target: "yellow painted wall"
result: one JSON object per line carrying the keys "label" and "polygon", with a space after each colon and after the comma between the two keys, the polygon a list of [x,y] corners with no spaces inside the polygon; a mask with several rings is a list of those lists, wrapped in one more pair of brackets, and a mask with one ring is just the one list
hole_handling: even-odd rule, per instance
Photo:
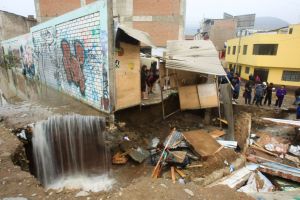
{"label": "yellow painted wall", "polygon": [[[282,81],[282,76],[283,70],[296,71],[300,71],[300,24],[291,26],[288,28],[293,28],[293,33],[291,34],[274,33],[254,34],[250,36],[243,37],[230,40],[227,41],[226,62],[231,63],[237,63],[243,66],[241,77],[247,79],[248,79],[249,74],[245,74],[244,71],[245,66],[252,66],[250,69],[250,73],[254,73],[254,68],[268,68],[269,70],[268,82],[272,82],[275,84],[282,84],[292,86],[300,86],[300,82]],[[278,49],[276,55],[253,55],[253,44],[278,44]],[[248,45],[247,54],[243,55],[243,45]],[[240,52],[237,61],[237,57],[239,42],[240,44]],[[235,55],[232,54],[233,50],[233,46],[236,46],[236,51]],[[230,54],[228,54],[228,47],[230,47]]]}
{"label": "yellow painted wall", "polygon": [[[294,71],[300,71],[300,69],[296,69],[280,68],[268,68],[269,70],[268,78],[267,82],[271,83],[271,82],[277,85],[296,86],[300,87],[300,82],[288,81],[282,81],[282,78],[283,70]],[[241,65],[242,67],[241,73],[240,75],[242,79],[248,80],[250,74],[254,75],[254,69],[256,68],[260,68],[260,67],[245,65]],[[245,68],[248,67],[249,67],[249,73],[245,73]],[[234,65],[236,63],[228,63],[228,65],[230,64]]]}

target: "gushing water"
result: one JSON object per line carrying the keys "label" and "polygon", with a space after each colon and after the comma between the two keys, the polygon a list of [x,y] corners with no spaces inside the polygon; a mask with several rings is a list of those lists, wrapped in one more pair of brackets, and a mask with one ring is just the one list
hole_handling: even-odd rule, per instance
{"label": "gushing water", "polygon": [[102,190],[110,189],[114,181],[108,177],[110,162],[109,150],[105,144],[105,126],[104,119],[99,117],[75,115],[69,115],[67,116],[54,116],[45,121],[41,121],[36,124],[33,131],[33,136],[32,140],[34,159],[37,173],[37,177],[42,184],[47,188],[51,188],[56,189],[64,187],[89,190],[96,192]]}

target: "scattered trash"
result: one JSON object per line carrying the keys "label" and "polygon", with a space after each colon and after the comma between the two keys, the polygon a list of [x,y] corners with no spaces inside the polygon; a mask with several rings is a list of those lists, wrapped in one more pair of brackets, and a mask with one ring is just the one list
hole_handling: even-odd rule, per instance
{"label": "scattered trash", "polygon": [[127,141],[131,141],[130,140],[128,136],[124,136],[123,139]]}
{"label": "scattered trash", "polygon": [[288,151],[294,155],[299,156],[300,156],[300,145],[296,146],[292,145],[290,146]]}
{"label": "scattered trash", "polygon": [[160,141],[159,138],[155,137],[156,138],[153,138],[151,142],[151,146],[152,148],[156,148],[158,145]]}
{"label": "scattered trash", "polygon": [[187,189],[184,189],[185,192],[191,196],[194,196],[194,194],[191,190]]}
{"label": "scattered trash", "polygon": [[261,172],[257,171],[256,172],[252,172],[252,173],[249,178],[246,185],[237,190],[237,191],[242,192],[248,193],[255,192],[270,192],[274,190],[274,186],[273,185]]}
{"label": "scattered trash", "polygon": [[232,173],[235,169],[233,165],[230,165],[229,170],[230,168],[230,173]]}
{"label": "scattered trash", "polygon": [[179,184],[183,184],[184,185],[185,184],[185,180],[183,178],[179,178],[178,181]]}
{"label": "scattered trash", "polygon": [[26,130],[22,130],[19,134],[18,132],[16,136],[22,139],[27,140],[26,134],[25,131]]}
{"label": "scattered trash", "polygon": [[237,147],[237,141],[229,141],[221,140],[217,140],[218,143],[225,147],[230,148],[236,149]]}
{"label": "scattered trash", "polygon": [[[170,149],[174,149],[180,146],[181,145],[183,144],[181,143],[184,138],[181,132],[175,131],[173,134],[168,136],[164,142],[164,146],[167,146],[168,141],[169,141],[169,143],[168,148]],[[171,139],[170,142],[169,139],[170,139]]]}

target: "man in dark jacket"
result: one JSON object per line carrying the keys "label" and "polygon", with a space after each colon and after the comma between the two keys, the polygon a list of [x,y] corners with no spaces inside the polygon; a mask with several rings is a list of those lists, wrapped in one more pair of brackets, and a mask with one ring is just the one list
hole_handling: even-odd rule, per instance
{"label": "man in dark jacket", "polygon": [[272,83],[268,84],[268,85],[266,89],[266,93],[264,103],[265,106],[268,101],[268,106],[270,106],[272,101],[272,95],[273,87],[273,83]]}

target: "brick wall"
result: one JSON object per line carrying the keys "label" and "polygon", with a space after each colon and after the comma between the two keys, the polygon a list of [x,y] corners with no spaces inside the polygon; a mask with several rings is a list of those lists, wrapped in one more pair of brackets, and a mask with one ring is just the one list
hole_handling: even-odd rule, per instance
{"label": "brick wall", "polygon": [[48,19],[56,17],[71,11],[76,9],[80,7],[80,0],[40,0],[39,7],[40,11],[40,15],[42,19],[42,21],[45,21],[45,19]]}
{"label": "brick wall", "polygon": [[169,40],[178,40],[178,36],[179,28],[178,24],[174,23],[164,22],[160,22],[152,21],[150,22],[134,22],[133,24],[133,28],[149,33],[155,45],[160,46],[166,46],[166,41]]}
{"label": "brick wall", "polygon": [[182,0],[146,0],[148,1],[142,0],[133,0],[133,15],[142,15],[159,16],[163,15],[167,16],[178,15],[180,14],[180,1]]}
{"label": "brick wall", "polygon": [[[99,0],[95,4],[85,7],[48,21],[32,28],[31,30],[32,42],[32,54],[36,73],[30,77],[38,79],[43,83],[56,89],[64,92],[100,110],[108,113],[111,111],[109,98],[108,41],[107,9],[106,0]],[[13,43],[18,43],[18,39],[16,39]],[[9,48],[7,45],[3,48]]]}

